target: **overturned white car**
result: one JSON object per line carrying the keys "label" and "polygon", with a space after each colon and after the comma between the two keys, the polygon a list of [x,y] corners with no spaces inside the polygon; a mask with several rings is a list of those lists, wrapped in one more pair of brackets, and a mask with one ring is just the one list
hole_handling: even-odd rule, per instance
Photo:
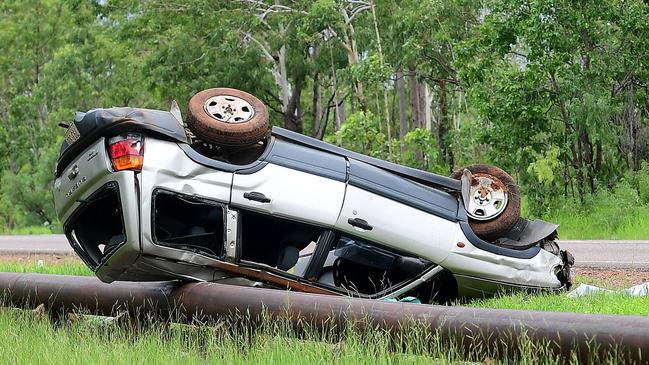
{"label": "overturned white car", "polygon": [[191,132],[186,132],[178,110],[166,111],[129,108],[94,109],[78,115],[68,128],[56,169],[55,206],[71,246],[102,281],[145,281],[174,279],[207,281],[368,298],[393,298],[414,297],[424,303],[447,302],[460,297],[489,296],[502,289],[565,289],[571,285],[572,256],[556,246],[556,225],[519,218],[519,192],[511,177],[498,168],[481,165],[468,166],[449,178],[368,157],[277,127],[268,132],[268,116],[265,106],[252,95],[233,89],[208,89],[191,98],[187,123]]}

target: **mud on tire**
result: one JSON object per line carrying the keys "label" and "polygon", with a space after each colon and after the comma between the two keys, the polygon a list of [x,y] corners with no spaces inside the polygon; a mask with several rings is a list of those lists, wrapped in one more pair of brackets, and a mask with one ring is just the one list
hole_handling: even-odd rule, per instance
{"label": "mud on tire", "polygon": [[244,146],[256,143],[266,136],[268,129],[268,112],[266,106],[255,96],[240,90],[228,88],[214,88],[204,90],[194,95],[189,101],[187,124],[190,130],[203,141],[226,146]]}
{"label": "mud on tire", "polygon": [[[468,169],[473,175],[472,187],[476,185],[479,178],[485,178],[493,180],[497,187],[503,189],[506,195],[506,206],[493,219],[481,220],[469,217],[469,223],[472,229],[477,235],[486,240],[492,240],[506,234],[516,223],[520,217],[520,196],[519,189],[513,178],[507,173],[501,169],[496,167],[482,164],[473,164],[455,171],[450,177],[460,180],[462,176],[464,169]],[[469,199],[473,199],[472,195]]]}

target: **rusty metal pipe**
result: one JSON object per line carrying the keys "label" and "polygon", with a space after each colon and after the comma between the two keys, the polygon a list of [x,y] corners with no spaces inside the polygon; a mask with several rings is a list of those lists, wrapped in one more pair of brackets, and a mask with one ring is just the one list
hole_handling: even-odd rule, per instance
{"label": "rusty metal pipe", "polygon": [[515,348],[519,337],[523,333],[534,343],[547,345],[553,351],[567,359],[575,350],[579,359],[587,361],[589,354],[595,351],[601,356],[616,348],[629,363],[649,363],[649,317],[636,316],[594,315],[570,313],[489,309],[397,303],[245,287],[208,283],[157,282],[151,283],[119,282],[105,284],[95,278],[56,275],[0,273],[0,292],[4,292],[6,304],[23,308],[32,308],[44,303],[50,311],[61,312],[84,308],[98,315],[114,315],[119,308],[137,312],[191,320],[199,314],[203,318],[221,318],[238,313],[246,313],[253,319],[265,316],[286,316],[295,323],[299,320],[318,325],[329,323],[342,328],[351,320],[357,320],[398,333],[414,321],[440,333],[440,338],[458,343],[466,350],[482,345],[490,349],[504,347]]}

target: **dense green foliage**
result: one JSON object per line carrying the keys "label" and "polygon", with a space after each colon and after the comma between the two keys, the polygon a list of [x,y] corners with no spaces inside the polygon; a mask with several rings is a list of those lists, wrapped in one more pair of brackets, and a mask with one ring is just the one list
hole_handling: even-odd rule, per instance
{"label": "dense green foliage", "polygon": [[443,174],[472,162],[494,163],[511,172],[522,186],[529,215],[564,220],[569,236],[582,234],[581,221],[595,220],[601,229],[592,235],[606,237],[636,235],[637,214],[649,208],[647,125],[649,114],[649,71],[646,60],[649,49],[649,6],[645,1],[491,0],[378,0],[186,1],[182,2],[118,0],[6,0],[0,6],[0,230],[29,226],[57,226],[51,199],[52,174],[63,132],[56,124],[71,120],[76,110],[115,106],[166,108],[173,98],[184,108],[192,94],[208,87],[225,86],[239,88],[259,96],[269,107],[273,123],[371,155]]}

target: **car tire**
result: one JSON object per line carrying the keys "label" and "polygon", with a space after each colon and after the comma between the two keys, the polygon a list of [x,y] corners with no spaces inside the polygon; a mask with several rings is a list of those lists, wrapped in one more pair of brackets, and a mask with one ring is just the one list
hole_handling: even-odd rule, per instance
{"label": "car tire", "polygon": [[[474,164],[460,169],[454,172],[450,177],[460,180],[464,170],[468,169],[472,175],[471,187],[469,194],[469,208],[467,212],[472,230],[480,237],[486,240],[490,240],[501,237],[509,231],[516,223],[520,217],[520,195],[518,186],[509,174],[497,167],[481,164]],[[504,206],[494,206],[499,199]]]}
{"label": "car tire", "polygon": [[236,89],[226,88],[211,88],[197,93],[189,101],[187,124],[189,128],[197,137],[206,142],[227,146],[245,146],[255,144],[264,138],[268,131],[268,112],[264,103],[251,94]]}

